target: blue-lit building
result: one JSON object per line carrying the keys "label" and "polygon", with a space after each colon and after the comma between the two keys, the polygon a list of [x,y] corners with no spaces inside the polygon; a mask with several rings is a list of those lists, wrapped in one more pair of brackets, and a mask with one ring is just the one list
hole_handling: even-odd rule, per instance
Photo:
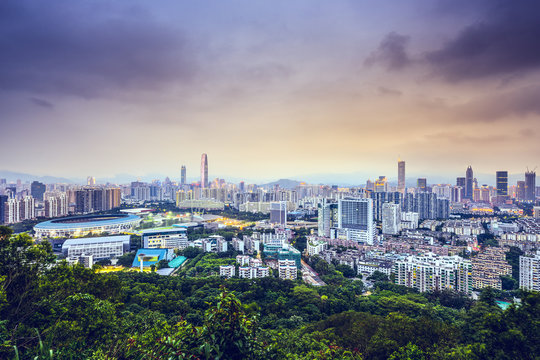
{"label": "blue-lit building", "polygon": [[288,244],[279,245],[269,244],[263,244],[263,252],[266,258],[274,260],[294,260],[296,264],[297,268],[301,269],[301,255],[300,251]]}
{"label": "blue-lit building", "polygon": [[132,267],[141,267],[141,259],[143,262],[143,267],[148,267],[152,265],[156,265],[159,261],[164,260],[170,261],[173,257],[173,251],[170,249],[147,249],[143,248],[138,250],[132,263]]}

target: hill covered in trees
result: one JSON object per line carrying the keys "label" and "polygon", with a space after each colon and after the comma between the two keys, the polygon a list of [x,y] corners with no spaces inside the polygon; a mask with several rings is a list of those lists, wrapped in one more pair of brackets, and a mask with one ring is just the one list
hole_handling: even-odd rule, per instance
{"label": "hill covered in trees", "polygon": [[56,263],[48,242],[36,244],[25,234],[13,236],[8,228],[0,227],[0,359],[295,359],[536,359],[540,353],[540,294],[523,292],[520,306],[513,305],[503,312],[496,304],[493,294],[489,289],[483,292],[480,301],[475,301],[451,292],[420,294],[411,289],[387,283],[378,283],[370,296],[364,296],[361,282],[345,279],[340,284],[318,287],[272,278],[249,280],[240,279],[161,277],[155,274],[127,272],[103,274],[78,266]]}

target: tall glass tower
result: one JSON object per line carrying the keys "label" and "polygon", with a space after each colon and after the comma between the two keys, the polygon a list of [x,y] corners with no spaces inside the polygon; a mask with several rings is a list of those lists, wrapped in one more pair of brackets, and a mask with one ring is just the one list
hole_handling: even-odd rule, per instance
{"label": "tall glass tower", "polygon": [[203,188],[207,188],[208,186],[208,161],[207,154],[203,152],[201,159],[201,187]]}
{"label": "tall glass tower", "polygon": [[405,161],[399,160],[398,161],[398,191],[403,192],[404,192],[405,188]]}

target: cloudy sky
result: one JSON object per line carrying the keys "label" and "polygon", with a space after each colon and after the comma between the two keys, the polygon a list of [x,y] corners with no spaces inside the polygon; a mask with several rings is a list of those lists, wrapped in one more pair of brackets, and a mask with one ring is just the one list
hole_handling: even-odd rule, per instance
{"label": "cloudy sky", "polygon": [[257,180],[325,174],[329,177],[355,173],[396,177],[398,156],[406,160],[408,173],[461,175],[469,163],[479,172],[492,173],[499,169],[521,174],[526,168],[540,165],[540,2],[533,0],[429,0],[405,1],[358,0],[194,1],[43,1],[5,0],[0,3],[0,169],[68,177],[161,174],[177,177],[181,163],[187,165],[189,177],[198,172],[201,152],[208,153],[211,176]]}

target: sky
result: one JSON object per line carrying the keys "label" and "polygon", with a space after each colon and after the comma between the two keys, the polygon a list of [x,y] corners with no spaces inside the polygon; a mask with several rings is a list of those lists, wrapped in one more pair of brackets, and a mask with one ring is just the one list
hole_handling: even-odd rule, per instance
{"label": "sky", "polygon": [[322,178],[332,182],[347,174],[397,177],[397,157],[407,161],[407,174],[462,176],[469,163],[477,172],[493,174],[499,169],[519,174],[538,165],[540,156],[540,2],[533,0],[436,0],[394,1],[375,0],[171,1],[143,1],[3,0],[0,9],[0,170],[69,177],[161,174],[179,178],[180,166],[185,163],[189,179],[198,176],[201,153],[208,153],[210,177],[267,181],[283,178]]}

